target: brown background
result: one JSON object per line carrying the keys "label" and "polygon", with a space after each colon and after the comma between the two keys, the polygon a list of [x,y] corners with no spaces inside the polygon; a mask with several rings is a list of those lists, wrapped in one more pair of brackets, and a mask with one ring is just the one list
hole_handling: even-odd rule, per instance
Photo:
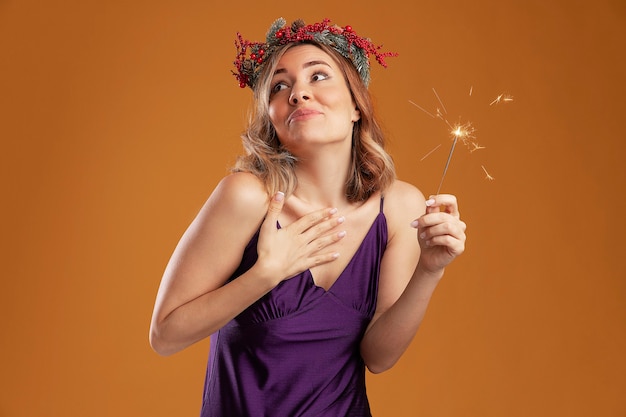
{"label": "brown background", "polygon": [[[442,99],[451,121],[472,121],[482,150],[472,153],[461,146],[455,152],[442,191],[456,194],[469,227],[467,252],[451,266],[435,296],[420,333],[400,363],[386,374],[368,377],[373,411],[377,417],[435,416],[626,416],[626,288],[623,261],[626,248],[624,144],[626,7],[622,0],[576,1],[366,1],[353,4],[324,0],[312,2],[108,1],[67,0],[62,2],[0,0],[0,163],[2,187],[2,248],[0,416],[196,416],[199,410],[208,340],[166,359],[150,351],[147,338],[150,315],[161,273],[177,240],[240,149],[239,138],[251,92],[239,89],[230,73],[236,30],[258,41],[276,16],[313,22],[328,17],[400,53],[385,71],[375,66],[371,88],[401,178],[416,184],[428,195],[436,190],[450,145],[447,127],[410,104],[410,100],[433,112],[438,105],[433,88]],[[514,95],[513,103],[488,105],[501,93]],[[496,179],[487,181],[481,165]]]}

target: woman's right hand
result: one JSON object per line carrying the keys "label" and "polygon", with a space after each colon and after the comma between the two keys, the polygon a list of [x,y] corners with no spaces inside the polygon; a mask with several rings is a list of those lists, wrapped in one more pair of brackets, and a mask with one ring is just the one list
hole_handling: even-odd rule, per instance
{"label": "woman's right hand", "polygon": [[287,279],[315,266],[331,262],[339,257],[339,253],[328,249],[330,245],[338,241],[345,236],[345,232],[336,230],[338,225],[343,224],[344,218],[336,216],[337,210],[328,208],[315,211],[302,217],[285,227],[277,228],[278,218],[282,210],[284,202],[284,196],[283,192],[278,192],[271,199],[266,216],[261,226],[257,248],[258,256],[256,267],[260,268],[264,275],[273,280],[276,285],[283,280]]}

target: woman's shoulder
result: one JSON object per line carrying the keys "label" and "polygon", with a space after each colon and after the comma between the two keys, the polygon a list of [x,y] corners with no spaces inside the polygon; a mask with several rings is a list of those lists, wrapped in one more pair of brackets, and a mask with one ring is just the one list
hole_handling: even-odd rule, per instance
{"label": "woman's shoulder", "polygon": [[414,185],[405,181],[396,179],[384,192],[384,212],[389,227],[390,235],[394,235],[397,230],[404,230],[408,224],[425,213],[425,199],[423,193]]}
{"label": "woman's shoulder", "polygon": [[267,193],[263,182],[254,174],[246,172],[234,172],[222,178],[218,184],[217,188],[229,193],[231,193],[243,197],[249,196],[254,197],[262,197],[267,198]]}
{"label": "woman's shoulder", "polygon": [[233,214],[242,214],[263,216],[267,209],[269,202],[268,194],[263,183],[259,178],[252,174],[243,172],[236,172],[228,175],[222,178],[216,187],[209,199],[208,204],[214,205],[227,211]]}
{"label": "woman's shoulder", "polygon": [[385,190],[384,195],[385,207],[391,206],[396,208],[409,207],[413,206],[416,204],[423,205],[425,198],[422,192],[414,185],[408,182],[397,179]]}

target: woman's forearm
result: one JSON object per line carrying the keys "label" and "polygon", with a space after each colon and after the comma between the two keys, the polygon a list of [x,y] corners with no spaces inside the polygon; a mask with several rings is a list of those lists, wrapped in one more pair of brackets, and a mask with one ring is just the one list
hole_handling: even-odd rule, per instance
{"label": "woman's forearm", "polygon": [[415,335],[423,319],[433,293],[443,274],[443,270],[436,272],[424,271],[419,264],[403,293],[393,305],[371,323],[361,342],[361,353],[366,365],[371,372],[378,373],[388,370],[396,363],[408,347]]}
{"label": "woman's forearm", "polygon": [[178,307],[161,319],[155,318],[151,324],[150,333],[150,344],[156,352],[162,355],[171,355],[213,334],[273,288],[276,284],[258,269],[254,267],[234,280],[217,289],[202,295]]}

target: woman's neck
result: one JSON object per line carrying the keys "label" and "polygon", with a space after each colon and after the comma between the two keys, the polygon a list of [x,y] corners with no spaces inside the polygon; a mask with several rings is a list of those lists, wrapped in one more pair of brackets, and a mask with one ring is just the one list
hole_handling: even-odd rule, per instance
{"label": "woman's neck", "polygon": [[319,156],[314,160],[299,160],[295,170],[298,181],[295,189],[293,195],[304,203],[308,204],[315,207],[344,207],[348,205],[348,201],[346,195],[346,184],[350,169],[350,158],[340,157],[337,155],[328,155],[324,156]]}

